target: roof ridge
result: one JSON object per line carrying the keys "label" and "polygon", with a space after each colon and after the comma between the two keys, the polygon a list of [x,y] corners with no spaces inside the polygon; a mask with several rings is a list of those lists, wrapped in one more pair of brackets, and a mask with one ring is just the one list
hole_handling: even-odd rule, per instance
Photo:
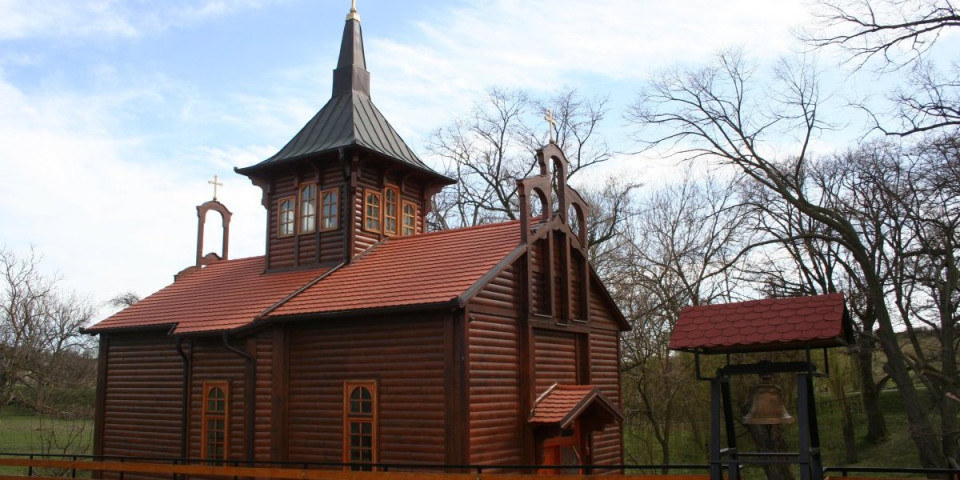
{"label": "roof ridge", "polygon": [[800,295],[780,297],[775,297],[745,300],[734,302],[729,302],[709,304],[691,305],[682,308],[687,309],[696,309],[708,307],[716,308],[723,306],[738,306],[750,304],[754,304],[768,302],[778,302],[802,300],[820,299],[825,297],[840,296],[845,296],[841,291],[834,293],[827,293],[812,295]]}
{"label": "roof ridge", "polygon": [[387,239],[388,241],[407,240],[412,240],[418,238],[463,232],[465,231],[480,230],[496,227],[504,227],[510,224],[520,224],[520,220],[509,220],[501,222],[484,224],[471,226],[440,230],[426,232],[414,235],[401,236],[391,237]]}

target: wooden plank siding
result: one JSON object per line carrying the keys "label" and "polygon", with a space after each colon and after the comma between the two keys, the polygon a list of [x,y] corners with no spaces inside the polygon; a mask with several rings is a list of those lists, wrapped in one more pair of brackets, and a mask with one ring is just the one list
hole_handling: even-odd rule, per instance
{"label": "wooden plank siding", "polygon": [[379,461],[387,463],[445,463],[445,410],[443,321],[449,321],[449,315],[422,315],[415,317],[381,317],[377,320],[355,319],[308,325],[291,325],[288,331],[289,367],[287,410],[288,459],[292,461],[342,462],[343,382],[349,380],[377,380],[379,396]]}
{"label": "wooden plank siding", "polygon": [[[342,260],[344,255],[343,249],[345,217],[344,207],[349,204],[345,197],[348,193],[344,187],[343,174],[338,162],[333,161],[311,163],[300,165],[300,170],[289,170],[285,173],[275,175],[271,180],[271,192],[267,203],[268,268],[273,269],[293,268],[314,265],[318,263],[336,263]],[[299,226],[300,215],[296,215],[296,233],[292,236],[278,237],[279,200],[288,197],[295,197],[295,207],[299,212],[300,204],[300,187],[308,183],[317,184],[316,200],[317,228],[313,233],[300,233]],[[320,192],[332,188],[339,188],[340,229],[321,233],[319,229],[321,208],[320,201]]]}
{"label": "wooden plank siding", "polygon": [[578,384],[577,334],[548,330],[534,329],[535,369],[535,396],[538,396],[548,389],[552,384],[557,383],[572,385]]}
{"label": "wooden plank siding", "polygon": [[[180,458],[183,381],[183,362],[176,350],[176,342],[163,331],[133,334],[109,334],[107,351],[100,354],[106,356],[106,366],[108,373],[105,383],[103,422],[101,426],[103,442],[101,454],[109,456],[133,456],[159,458]],[[126,478],[150,478],[146,477],[129,476]]]}
{"label": "wooden plank siding", "polygon": [[273,432],[271,427],[274,419],[273,410],[273,369],[274,365],[273,336],[273,330],[267,329],[259,332],[255,337],[255,405],[254,446],[254,459],[258,461],[267,461],[276,460],[273,456],[272,444],[273,440]]}
{"label": "wooden plank siding", "polygon": [[266,207],[268,212],[267,219],[267,235],[268,239],[267,250],[267,269],[290,268],[295,266],[295,242],[296,236],[288,237],[278,237],[279,201],[280,199],[292,196],[296,197],[298,192],[296,175],[292,172],[281,174],[275,174],[271,179],[270,192]]}
{"label": "wooden plank siding", "polygon": [[246,459],[244,438],[245,429],[244,425],[246,396],[245,374],[246,370],[244,358],[237,354],[226,349],[219,338],[197,340],[193,343],[191,377],[191,395],[189,421],[189,439],[188,450],[190,458],[201,458],[203,422],[203,382],[208,381],[226,381],[228,386],[227,435],[228,459]]}
{"label": "wooden plank siding", "polygon": [[[622,408],[621,399],[619,361],[620,357],[619,344],[619,330],[612,307],[600,292],[601,286],[594,280],[590,280],[595,283],[590,287],[590,307],[591,329],[590,340],[591,362],[591,381],[600,387],[602,393],[614,404]],[[594,434],[593,439],[594,464],[622,464],[621,424],[608,425],[605,430]]]}
{"label": "wooden plank siding", "polygon": [[504,270],[470,301],[469,307],[470,315],[468,326],[469,404],[469,462],[474,464],[495,465],[523,464],[522,433],[525,428],[525,415],[520,411],[521,387],[521,324],[520,320],[521,302],[521,280],[514,266]]}

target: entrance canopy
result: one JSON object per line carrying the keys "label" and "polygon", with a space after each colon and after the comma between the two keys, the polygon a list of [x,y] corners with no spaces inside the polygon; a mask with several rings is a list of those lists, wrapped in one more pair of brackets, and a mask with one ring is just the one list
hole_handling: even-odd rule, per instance
{"label": "entrance canopy", "polygon": [[604,396],[595,385],[564,385],[554,384],[538,398],[532,410],[528,422],[535,426],[552,426],[563,430],[571,427],[578,418],[590,419],[588,423],[600,429],[605,425],[623,420],[623,416],[619,409]]}

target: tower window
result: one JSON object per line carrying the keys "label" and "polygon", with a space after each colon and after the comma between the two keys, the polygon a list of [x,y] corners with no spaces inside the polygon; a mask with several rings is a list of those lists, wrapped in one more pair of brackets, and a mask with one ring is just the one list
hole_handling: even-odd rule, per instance
{"label": "tower window", "polygon": [[295,197],[291,197],[282,198],[278,203],[278,236],[282,237],[294,235],[295,231]]}
{"label": "tower window", "polygon": [[416,206],[413,202],[403,201],[402,204],[402,235],[412,235],[416,233],[416,225],[417,221],[416,214]]}
{"label": "tower window", "polygon": [[339,217],[338,213],[339,201],[339,189],[335,188],[333,189],[323,190],[321,193],[321,231],[329,231],[339,229]]}
{"label": "tower window", "polygon": [[353,464],[350,468],[354,470],[372,470],[371,464],[378,462],[377,388],[376,381],[344,382],[344,397],[343,462]]}
{"label": "tower window", "polygon": [[300,191],[300,228],[299,233],[313,233],[316,229],[316,196],[317,188],[315,184],[309,184],[302,187]]}
{"label": "tower window", "polygon": [[381,193],[375,190],[367,189],[365,191],[364,225],[364,229],[374,232],[381,232]]}
{"label": "tower window", "polygon": [[384,224],[384,234],[389,235],[396,235],[398,231],[398,218],[399,190],[395,187],[386,187],[384,191],[384,203],[383,210]]}
{"label": "tower window", "polygon": [[227,446],[227,435],[228,387],[226,381],[210,381],[203,384],[204,397],[203,401],[202,448],[201,457],[219,465],[226,458]]}

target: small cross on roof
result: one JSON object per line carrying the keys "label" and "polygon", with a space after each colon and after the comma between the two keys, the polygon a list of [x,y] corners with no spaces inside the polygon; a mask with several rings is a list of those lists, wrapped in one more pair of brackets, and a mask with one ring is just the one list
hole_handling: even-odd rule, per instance
{"label": "small cross on roof", "polygon": [[214,178],[212,180],[208,180],[207,184],[212,184],[214,188],[213,200],[217,202],[217,188],[223,186],[223,183],[218,181],[218,176],[214,174]]}

